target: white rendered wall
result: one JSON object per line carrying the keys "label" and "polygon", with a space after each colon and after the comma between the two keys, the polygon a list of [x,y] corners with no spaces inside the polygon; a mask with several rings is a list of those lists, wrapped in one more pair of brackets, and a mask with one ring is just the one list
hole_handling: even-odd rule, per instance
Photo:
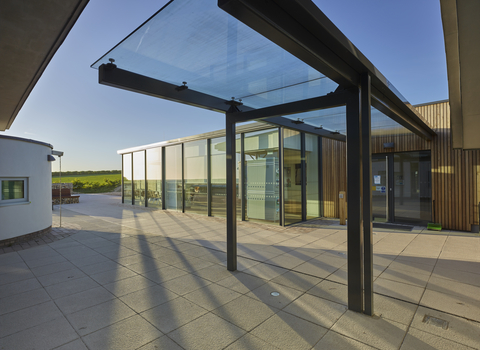
{"label": "white rendered wall", "polygon": [[21,177],[28,178],[28,202],[5,205],[0,205],[0,240],[11,238],[39,231],[52,226],[51,175],[51,163],[47,161],[47,156],[51,153],[52,149],[46,145],[24,141],[9,139],[0,137],[0,178],[11,177]]}

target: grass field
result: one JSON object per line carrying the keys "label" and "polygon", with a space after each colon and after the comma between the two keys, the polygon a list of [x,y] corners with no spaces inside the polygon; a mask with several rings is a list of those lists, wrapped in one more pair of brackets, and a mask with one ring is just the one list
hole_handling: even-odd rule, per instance
{"label": "grass field", "polygon": [[[121,174],[91,174],[89,175],[83,175],[63,176],[62,174],[62,183],[69,183],[73,182],[73,180],[77,179],[82,181],[83,182],[96,182],[103,183],[106,178],[110,180],[121,180]],[[57,176],[52,176],[52,183],[59,183],[59,177]]]}

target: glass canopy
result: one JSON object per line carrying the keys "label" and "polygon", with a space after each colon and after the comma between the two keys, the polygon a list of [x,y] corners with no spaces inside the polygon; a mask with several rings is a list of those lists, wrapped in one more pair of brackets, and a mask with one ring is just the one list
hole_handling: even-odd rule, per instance
{"label": "glass canopy", "polygon": [[335,90],[339,85],[222,10],[217,5],[217,0],[176,0],[169,3],[114,48],[91,66],[96,69],[113,57],[118,68],[180,86],[185,81],[190,89],[227,100],[233,97],[237,100],[241,99],[243,104],[254,109],[325,95]]}

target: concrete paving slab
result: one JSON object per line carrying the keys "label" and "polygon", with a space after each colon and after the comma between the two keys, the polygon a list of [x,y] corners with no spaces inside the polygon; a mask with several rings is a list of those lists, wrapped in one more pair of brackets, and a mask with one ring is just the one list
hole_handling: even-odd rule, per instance
{"label": "concrete paving slab", "polygon": [[45,287],[45,289],[52,299],[56,299],[64,297],[69,295],[74,294],[91,289],[99,287],[99,284],[87,276],[79,278],[65,281],[66,282],[59,283]]}
{"label": "concrete paving slab", "polygon": [[241,294],[217,284],[213,283],[201,288],[196,290],[192,292],[185,295],[184,296],[186,299],[207,310],[210,311],[219,307],[241,296]]}
{"label": "concrete paving slab", "polygon": [[240,338],[236,341],[224,349],[227,350],[249,350],[253,349],[272,350],[278,350],[278,348],[273,346],[259,338],[254,336],[248,332],[247,334]]}
{"label": "concrete paving slab", "polygon": [[30,279],[23,280],[16,282],[11,283],[2,285],[0,285],[0,299],[17,294],[19,294],[30,291],[36,289],[42,288],[42,286],[35,277]]}
{"label": "concrete paving slab", "polygon": [[145,320],[140,315],[136,315],[129,318],[102,329],[101,329],[82,338],[90,350],[125,350],[136,349],[160,337],[162,333]]}
{"label": "concrete paving slab", "polygon": [[[276,308],[282,309],[299,297],[299,296],[303,294],[301,291],[272,282],[268,282],[246,294],[249,297]],[[278,293],[278,295],[272,295],[272,293]]]}
{"label": "concrete paving slab", "polygon": [[327,331],[327,329],[287,313],[281,311],[271,317],[266,321],[251,331],[251,334],[280,349],[301,350],[311,349]]}
{"label": "concrete paving slab", "polygon": [[61,346],[57,348],[54,349],[56,350],[88,350],[86,346],[81,339],[78,339],[71,342]]}
{"label": "concrete paving slab", "polygon": [[102,287],[98,287],[90,289],[74,294],[69,295],[58,299],[55,302],[60,309],[65,315],[82,310],[115,298],[113,294],[112,294]]}
{"label": "concrete paving slab", "polygon": [[[415,328],[428,333],[462,344],[475,348],[480,348],[480,323],[439,311],[423,307],[419,307],[412,322],[411,327]],[[435,322],[426,322],[426,316],[433,317]],[[449,322],[446,326],[443,321]]]}
{"label": "concrete paving slab", "polygon": [[36,277],[44,287],[47,287],[55,284],[73,280],[79,278],[86,277],[86,274],[78,268],[72,268],[74,269],[65,270],[50,274]]}
{"label": "concrete paving slab", "polygon": [[338,303],[344,305],[348,305],[348,290],[347,285],[342,284],[329,281],[328,280],[324,280],[312,288],[307,291],[307,293],[318,297]]}
{"label": "concrete paving slab", "polygon": [[409,331],[400,349],[401,350],[449,350],[453,349],[458,350],[472,350],[473,348],[463,345],[435,335],[412,328]]}
{"label": "concrete paving slab", "polygon": [[343,335],[332,331],[328,331],[313,348],[312,350],[323,350],[327,349],[344,350],[375,350],[377,349],[368,345],[347,337]]}
{"label": "concrete paving slab", "polygon": [[424,292],[424,288],[417,285],[409,284],[404,283],[386,279],[380,277],[375,280],[374,285],[374,292],[380,294],[418,304]]}
{"label": "concrete paving slab", "polygon": [[[193,321],[168,334],[168,336],[186,350],[218,350],[223,349],[228,345],[234,342],[246,333],[245,331],[234,325],[211,313],[208,313]],[[198,332],[201,328],[202,332]]]}
{"label": "concrete paving slab", "polygon": [[183,348],[181,347],[172,340],[167,336],[163,336],[145,345],[138,349],[139,350],[183,350]]}
{"label": "concrete paving slab", "polygon": [[304,274],[294,271],[290,270],[283,274],[274,278],[271,281],[297,290],[305,292],[322,281],[322,279],[320,278]]}
{"label": "concrete paving slab", "polygon": [[164,333],[168,333],[190,322],[207,313],[206,309],[202,308],[182,297],[178,297],[168,302],[141,313],[141,316]]}
{"label": "concrete paving slab", "polygon": [[238,272],[232,276],[221,280],[216,282],[218,284],[228,288],[242,294],[245,294],[267,283],[267,281],[263,279],[242,272]]}
{"label": "concrete paving slab", "polygon": [[279,311],[280,310],[244,295],[212,311],[216,315],[245,330],[246,331],[250,331],[254,328]]}
{"label": "concrete paving slab", "polygon": [[365,315],[348,310],[331,329],[336,332],[360,342],[368,344],[379,349],[390,350],[398,349],[400,346],[407,331],[407,326],[397,322],[380,317],[373,317]]}
{"label": "concrete paving slab", "polygon": [[304,294],[295,300],[283,309],[283,311],[291,314],[326,328],[331,328],[340,317],[346,312],[347,308],[345,305],[340,304],[324,299],[308,294]]}
{"label": "concrete paving slab", "polygon": [[162,283],[162,286],[170,290],[179,295],[184,295],[191,292],[211,284],[211,282],[198,276],[190,274],[187,274],[180,277],[175,278]]}
{"label": "concrete paving slab", "polygon": [[32,306],[46,302],[51,300],[50,296],[47,293],[44,289],[36,289],[32,290],[18,294],[13,295],[0,299],[0,315],[8,314],[8,313],[26,308]]}
{"label": "concrete paving slab", "polygon": [[170,301],[178,297],[177,294],[161,286],[157,285],[153,285],[146,288],[120,297],[120,301],[121,300],[132,309],[138,313],[142,312]]}
{"label": "concrete paving slab", "polygon": [[121,301],[117,299],[113,299],[103,303],[72,313],[66,316],[70,323],[81,337],[113,324],[117,322],[132,316],[136,313]]}
{"label": "concrete paving slab", "polygon": [[1,338],[1,342],[2,350],[15,350],[24,349],[47,350],[53,349],[70,342],[78,338],[78,335],[63,316],[50,321],[42,323],[36,326],[8,336]]}

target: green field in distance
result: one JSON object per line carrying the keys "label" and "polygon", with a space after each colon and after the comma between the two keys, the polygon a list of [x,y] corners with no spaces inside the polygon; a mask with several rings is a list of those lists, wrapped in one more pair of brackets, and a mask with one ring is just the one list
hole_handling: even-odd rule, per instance
{"label": "green field in distance", "polygon": [[[63,176],[62,174],[62,183],[69,183],[73,182],[73,180],[77,179],[82,181],[83,182],[98,182],[102,184],[102,182],[103,184],[105,179],[114,180],[121,180],[121,174],[87,174],[83,175],[75,175]],[[52,183],[59,183],[59,177],[57,176],[52,176]]]}

